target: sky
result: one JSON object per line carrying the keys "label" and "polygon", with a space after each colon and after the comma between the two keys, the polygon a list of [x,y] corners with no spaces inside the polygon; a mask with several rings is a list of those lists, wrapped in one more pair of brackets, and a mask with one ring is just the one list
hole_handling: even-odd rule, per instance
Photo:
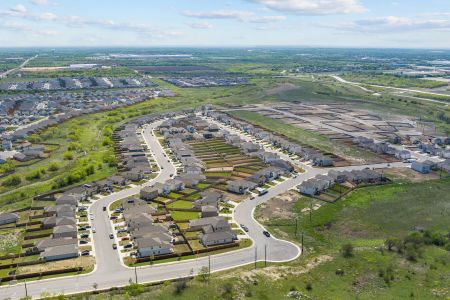
{"label": "sky", "polygon": [[450,0],[222,0],[87,0],[0,0],[0,47],[65,47],[88,46],[96,47],[109,46],[131,47],[174,46],[214,47],[281,46],[401,48],[450,48]]}

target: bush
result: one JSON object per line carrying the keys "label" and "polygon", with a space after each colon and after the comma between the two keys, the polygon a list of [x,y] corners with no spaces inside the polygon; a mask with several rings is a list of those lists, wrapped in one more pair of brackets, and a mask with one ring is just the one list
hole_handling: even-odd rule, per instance
{"label": "bush", "polygon": [[348,244],[344,244],[341,248],[341,253],[344,258],[349,258],[353,256],[353,251],[354,249],[352,244],[350,243],[346,243]]}
{"label": "bush", "polygon": [[66,160],[73,160],[73,154],[71,152],[67,151],[63,154],[63,158]]}
{"label": "bush", "polygon": [[145,290],[144,286],[138,284],[133,283],[125,287],[125,290],[127,294],[133,297],[137,296],[143,293]]}
{"label": "bush", "polygon": [[58,163],[54,162],[50,164],[48,170],[52,172],[59,170],[60,167]]}
{"label": "bush", "polygon": [[4,186],[15,186],[19,185],[22,181],[21,177],[17,174],[15,174],[6,178],[6,180],[1,184]]}
{"label": "bush", "polygon": [[183,279],[183,280],[176,281],[174,284],[175,289],[174,291],[175,295],[180,295],[187,287],[187,280]]}

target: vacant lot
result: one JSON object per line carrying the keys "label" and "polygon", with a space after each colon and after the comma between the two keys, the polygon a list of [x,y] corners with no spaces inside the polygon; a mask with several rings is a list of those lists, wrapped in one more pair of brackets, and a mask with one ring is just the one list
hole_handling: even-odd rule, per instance
{"label": "vacant lot", "polygon": [[246,111],[241,110],[230,112],[231,115],[238,118],[261,127],[265,129],[285,136],[301,144],[313,147],[326,153],[332,153],[343,158],[355,163],[368,163],[379,162],[380,158],[373,153],[357,148],[357,147],[341,143],[337,141],[333,141],[327,137],[314,132],[310,132],[290,124],[286,124],[281,121],[268,118],[254,112]]}

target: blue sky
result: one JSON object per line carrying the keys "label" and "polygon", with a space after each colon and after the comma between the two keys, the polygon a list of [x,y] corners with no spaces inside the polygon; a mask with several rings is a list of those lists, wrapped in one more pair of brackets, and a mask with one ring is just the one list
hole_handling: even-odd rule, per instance
{"label": "blue sky", "polygon": [[159,1],[149,0],[21,0],[1,0],[0,5],[0,47],[61,46],[217,46],[314,46],[341,47],[391,47],[414,48],[450,48],[450,0],[228,0],[163,0]]}

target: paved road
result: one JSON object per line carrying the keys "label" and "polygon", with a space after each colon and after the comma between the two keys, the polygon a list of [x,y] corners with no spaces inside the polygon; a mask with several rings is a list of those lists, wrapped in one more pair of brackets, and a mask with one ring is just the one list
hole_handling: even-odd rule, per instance
{"label": "paved road", "polygon": [[2,78],[6,78],[9,74],[23,67],[27,64],[32,60],[38,57],[38,55],[34,55],[36,56],[29,58],[23,62],[20,66],[17,67],[6,71],[0,74],[0,79]]}
{"label": "paved road", "polygon": [[[134,280],[137,273],[138,282],[153,282],[185,277],[195,274],[204,266],[211,264],[211,271],[213,272],[253,263],[255,258],[259,261],[267,260],[277,262],[293,260],[301,254],[298,246],[286,241],[265,237],[262,233],[263,227],[252,218],[253,211],[257,205],[267,201],[271,198],[293,188],[305,180],[320,174],[326,174],[330,169],[311,169],[295,178],[291,178],[271,188],[267,194],[252,200],[248,199],[237,206],[235,212],[235,219],[237,223],[246,225],[249,229],[249,236],[255,243],[250,247],[235,251],[212,256],[210,260],[206,257],[177,262],[156,265],[137,268],[136,271],[123,265],[119,257],[118,251],[112,249],[112,242],[108,236],[112,230],[107,212],[103,212],[103,206],[107,206],[115,201],[138,193],[142,186],[133,187],[104,197],[97,201],[89,208],[94,217],[92,224],[96,229],[94,236],[94,246],[97,262],[96,269],[91,273],[84,275],[58,278],[39,281],[32,281],[27,284],[28,295],[35,297],[50,293],[55,295],[63,293],[68,294],[94,290],[94,284],[100,289],[128,285],[130,280]],[[151,185],[157,182],[163,182],[169,179],[171,174],[175,173],[174,167],[163,154],[163,150],[156,137],[150,132],[161,123],[157,122],[145,128],[143,134],[144,139],[154,154],[156,161],[163,169],[156,178],[144,184],[143,186]],[[0,294],[2,298],[20,299],[25,296],[25,289],[23,283],[9,286],[0,287]],[[345,167],[332,169],[343,170],[361,169],[366,167],[375,168],[387,167],[387,163],[378,165]],[[405,166],[405,164],[395,163],[390,167]]]}
{"label": "paved road", "polygon": [[[361,83],[348,81],[339,76],[335,75],[330,76],[332,77],[339,82],[356,86],[368,92],[374,92],[361,86],[363,84],[369,86],[388,89],[404,92],[408,92],[419,93],[434,95],[439,96],[444,96],[448,97],[449,95],[448,94],[444,94],[426,91],[412,89],[387,86]],[[439,103],[442,104],[449,105],[449,101],[443,101],[418,97],[414,97],[412,98],[418,99],[429,102]]]}

